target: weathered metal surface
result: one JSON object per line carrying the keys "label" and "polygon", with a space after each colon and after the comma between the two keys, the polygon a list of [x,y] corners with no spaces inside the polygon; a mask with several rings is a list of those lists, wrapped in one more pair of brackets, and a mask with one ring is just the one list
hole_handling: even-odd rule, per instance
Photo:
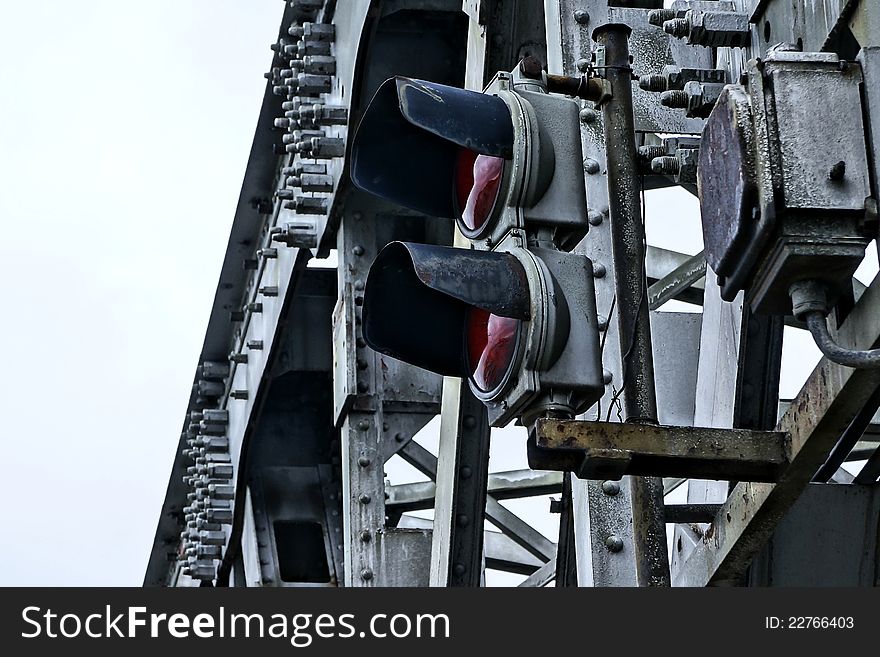
{"label": "weathered metal surface", "polygon": [[[606,153],[609,193],[609,213],[616,280],[619,344],[623,369],[622,389],[625,422],[656,423],[657,417],[651,334],[646,287],[643,212],[636,184],[638,169],[636,153],[629,43],[631,28],[624,24],[608,24],[597,27],[592,36],[604,48],[605,66],[604,77],[611,85],[612,97],[602,104],[606,144],[615,144]],[[634,479],[630,481],[633,510],[634,550],[638,583],[643,586],[668,585],[669,576],[662,511],[663,503],[662,482],[656,479]]]}
{"label": "weathered metal surface", "polygon": [[878,542],[878,531],[880,527],[880,487],[875,486],[810,484],[795,502],[775,529],[765,548],[760,551],[749,569],[748,582],[749,586],[790,586],[810,587],[827,586],[842,587],[861,586],[874,587],[880,584],[880,552]]}
{"label": "weathered metal surface", "polygon": [[707,523],[712,521],[717,513],[721,505],[716,503],[714,504],[669,504],[665,505],[665,518],[667,523]]}
{"label": "weathered metal surface", "polygon": [[651,310],[657,309],[667,301],[676,297],[699,280],[705,277],[706,265],[704,254],[700,252],[659,280],[648,288],[648,303]]}
{"label": "weathered metal surface", "polygon": [[[779,423],[777,428],[790,434],[791,463],[776,484],[742,483],[737,485],[709,528],[677,574],[675,584],[695,586],[736,582],[741,577],[754,555],[763,545],[787,510],[796,500],[828,455],[841,434],[880,383],[880,373],[869,370],[854,370],[831,363],[824,358],[813,372]],[[880,299],[880,282],[875,281],[864,294],[841,327],[836,338],[843,344],[857,348],[874,347],[880,342],[880,316],[875,312]]]}
{"label": "weathered metal surface", "polygon": [[783,432],[767,432],[738,429],[715,429],[699,427],[677,427],[643,424],[570,421],[542,419],[535,426],[535,438],[541,455],[533,455],[543,467],[573,471],[589,478],[619,478],[624,475],[661,476],[678,476],[719,479],[724,478],[757,481],[776,481],[788,463],[787,435]]}
{"label": "weathered metal surface", "polygon": [[439,445],[437,462],[434,525],[430,566],[430,585],[435,586],[480,586],[482,571],[481,565],[484,511],[486,504],[490,430],[485,406],[472,395],[468,386],[460,379],[446,378],[444,382]]}
{"label": "weathered metal surface", "polygon": [[376,534],[378,565],[376,573],[375,585],[385,587],[424,587],[428,585],[428,576],[431,553],[431,530],[424,529],[384,528]]}

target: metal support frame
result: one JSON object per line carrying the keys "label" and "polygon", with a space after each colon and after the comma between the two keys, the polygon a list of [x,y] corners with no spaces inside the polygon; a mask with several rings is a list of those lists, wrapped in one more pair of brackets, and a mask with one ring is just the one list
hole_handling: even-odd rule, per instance
{"label": "metal support frame", "polygon": [[434,522],[430,578],[430,586],[480,586],[482,569],[483,514],[486,504],[490,433],[486,408],[460,379],[446,378],[444,382],[438,458],[437,462]]}
{"label": "metal support frame", "polygon": [[534,438],[539,456],[532,456],[542,467],[574,472],[584,478],[599,478],[618,479],[625,475],[661,477],[676,476],[719,479],[726,478],[753,481],[776,482],[789,464],[788,434],[782,432],[666,426],[648,424],[591,422],[539,419],[534,428]]}
{"label": "metal support frame", "polygon": [[[777,484],[740,483],[733,490],[712,523],[712,540],[700,540],[678,570],[675,584],[697,586],[738,582],[756,552],[760,549],[780,519],[799,496],[819,467],[824,463],[840,436],[880,384],[880,372],[873,370],[853,370],[823,359],[813,372],[799,394],[780,421],[777,428],[791,434],[791,463]],[[837,340],[851,348],[862,349],[876,347],[880,342],[880,315],[876,312],[880,299],[880,280],[875,280],[856,305],[838,332]]]}
{"label": "metal support frame", "polygon": [[[638,171],[636,158],[635,129],[632,101],[632,75],[629,58],[628,39],[632,29],[626,25],[609,23],[596,29],[592,36],[605,50],[605,78],[611,83],[612,95],[602,106],[606,144],[614,142],[615,148],[606,150],[609,192],[609,211],[616,278],[619,342],[623,367],[623,403],[626,422],[657,423],[657,415],[645,262],[644,228],[637,184]],[[666,551],[662,482],[655,478],[635,478],[630,481],[633,511],[633,526],[637,581],[642,586],[669,585],[669,569]]]}

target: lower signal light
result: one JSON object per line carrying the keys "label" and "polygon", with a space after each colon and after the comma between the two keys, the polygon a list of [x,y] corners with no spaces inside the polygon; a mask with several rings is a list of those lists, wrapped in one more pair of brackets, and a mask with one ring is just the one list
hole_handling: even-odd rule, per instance
{"label": "lower signal light", "polygon": [[473,306],[467,313],[466,322],[466,350],[470,376],[479,389],[485,392],[490,392],[502,385],[511,368],[516,355],[521,321],[516,319],[498,316]]}

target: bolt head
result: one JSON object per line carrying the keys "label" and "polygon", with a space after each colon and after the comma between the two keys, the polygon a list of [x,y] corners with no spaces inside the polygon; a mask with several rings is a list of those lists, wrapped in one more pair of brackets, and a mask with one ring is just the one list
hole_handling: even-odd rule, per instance
{"label": "bolt head", "polygon": [[611,535],[606,538],[605,543],[606,548],[611,552],[615,553],[622,552],[624,545],[623,540],[619,537],[615,535]]}
{"label": "bolt head", "polygon": [[598,116],[597,112],[593,109],[589,108],[584,108],[580,110],[579,115],[580,121],[586,124],[592,124],[597,120]]}
{"label": "bolt head", "polygon": [[372,570],[368,568],[365,568],[361,570],[361,578],[365,581],[369,581],[373,579],[373,574]]}
{"label": "bolt head", "polygon": [[604,368],[603,373],[603,381],[605,385],[606,385],[610,384],[613,379],[613,375],[611,371]]}
{"label": "bolt head", "polygon": [[371,541],[372,539],[372,535],[370,531],[365,529],[360,532],[360,539],[362,542],[367,543]]}
{"label": "bolt head", "polygon": [[359,502],[363,504],[368,504],[372,501],[370,495],[366,494],[361,494],[359,498]]}
{"label": "bolt head", "polygon": [[620,486],[618,482],[609,480],[603,482],[601,486],[604,493],[610,496],[616,496],[620,491]]}
{"label": "bolt head", "polygon": [[588,12],[584,10],[578,10],[574,12],[574,17],[576,22],[581,25],[586,25],[589,23],[590,17]]}
{"label": "bolt head", "polygon": [[456,563],[453,567],[453,574],[460,577],[464,575],[466,571],[466,567],[460,563]]}
{"label": "bolt head", "polygon": [[362,456],[358,458],[358,465],[363,468],[364,468],[368,467],[371,463],[371,459],[365,456]]}

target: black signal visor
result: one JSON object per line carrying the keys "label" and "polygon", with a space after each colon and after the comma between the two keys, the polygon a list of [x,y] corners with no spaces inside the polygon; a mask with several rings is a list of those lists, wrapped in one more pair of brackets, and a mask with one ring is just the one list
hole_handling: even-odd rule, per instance
{"label": "black signal visor", "polygon": [[363,309],[363,336],[368,345],[376,351],[445,376],[468,377],[464,335],[466,310],[471,307],[478,307],[498,316],[529,320],[530,298],[525,269],[515,256],[505,253],[487,252],[393,241],[381,251],[370,269],[365,287]]}
{"label": "black signal visor", "polygon": [[363,190],[430,216],[457,218],[454,200],[456,157],[460,146],[477,153],[510,159],[513,153],[514,133],[509,108],[499,97],[425,81],[396,76],[385,81],[375,94],[363,116],[353,141],[351,175],[354,185]]}

